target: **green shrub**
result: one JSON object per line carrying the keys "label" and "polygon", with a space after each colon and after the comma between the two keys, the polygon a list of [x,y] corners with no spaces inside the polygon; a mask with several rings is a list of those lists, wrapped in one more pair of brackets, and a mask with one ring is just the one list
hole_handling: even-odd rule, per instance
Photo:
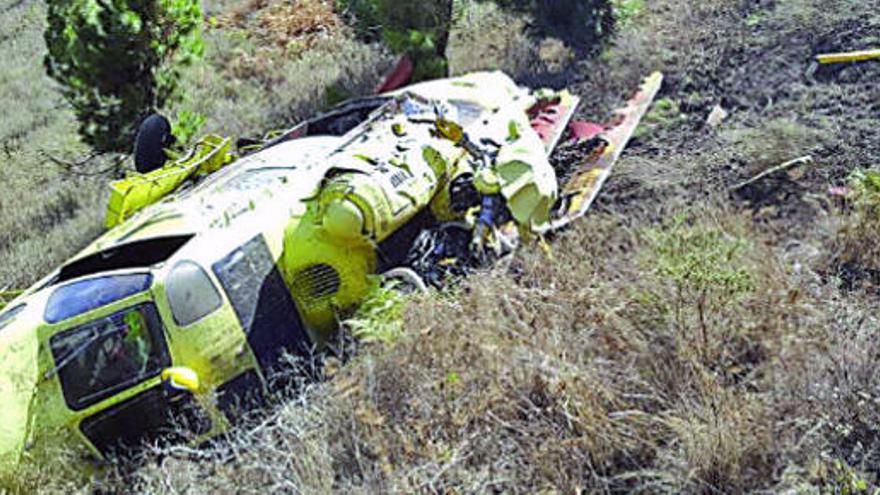
{"label": "green shrub", "polygon": [[702,293],[713,290],[718,290],[724,293],[726,298],[731,298],[747,290],[750,286],[748,273],[737,262],[737,258],[747,245],[744,240],[727,234],[719,228],[712,228],[701,225],[688,225],[685,216],[676,216],[666,229],[651,231],[649,235],[653,244],[656,257],[654,261],[657,273],[683,292],[695,292]]}
{"label": "green shrub", "polygon": [[48,74],[62,84],[62,91],[76,113],[80,125],[79,132],[85,142],[100,152],[127,152],[140,121],[148,114],[163,106],[174,97],[181,66],[189,63],[203,52],[199,28],[202,18],[200,4],[195,0],[48,0],[47,24],[44,36],[48,50],[44,61]]}
{"label": "green shrub", "polygon": [[615,21],[618,26],[625,27],[643,12],[646,8],[646,0],[613,0],[613,4],[615,12]]}
{"label": "green shrub", "polygon": [[602,41],[607,39],[614,31],[616,18],[614,0],[495,0],[500,7],[528,13],[534,18],[534,27],[543,34],[560,38],[571,46],[583,51],[600,47]]}
{"label": "green shrub", "polygon": [[453,19],[453,0],[430,0],[422,2],[402,3],[389,0],[337,0],[337,6],[349,23],[354,25],[360,36],[369,40],[381,40],[395,53],[409,55],[415,64],[413,80],[421,80],[447,76],[448,64],[446,57],[446,48]]}
{"label": "green shrub", "polygon": [[353,316],[345,322],[348,331],[363,342],[391,343],[399,339],[403,334],[403,312],[405,305],[406,297],[392,287],[384,287],[377,283],[367,299],[357,310]]}
{"label": "green shrub", "polygon": [[749,245],[745,239],[727,233],[719,226],[700,224],[690,225],[685,216],[678,215],[665,228],[649,230],[648,236],[653,248],[651,263],[657,276],[675,290],[670,307],[675,325],[680,329],[688,326],[688,314],[695,314],[698,333],[700,340],[698,348],[703,358],[708,356],[709,350],[717,336],[712,335],[712,317],[721,313],[723,309],[733,307],[753,289],[753,280],[743,264],[742,258]]}
{"label": "green shrub", "polygon": [[203,126],[207,121],[207,117],[203,114],[186,110],[178,112],[176,121],[172,126],[172,133],[177,139],[178,144],[185,146],[192,144],[199,135]]}

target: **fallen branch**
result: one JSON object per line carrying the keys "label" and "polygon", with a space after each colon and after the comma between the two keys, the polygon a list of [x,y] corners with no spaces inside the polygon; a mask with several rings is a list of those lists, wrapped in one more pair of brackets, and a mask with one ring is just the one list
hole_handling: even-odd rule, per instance
{"label": "fallen branch", "polygon": [[70,161],[61,159],[56,157],[45,151],[40,151],[40,154],[49,160],[67,170],[69,170],[81,167],[99,155],[98,153],[93,153],[77,161]]}
{"label": "fallen branch", "polygon": [[85,171],[79,170],[91,161],[103,155],[105,153],[93,153],[84,158],[74,162],[58,158],[42,150],[40,154],[48,160],[62,168],[68,173],[84,177],[104,175],[114,171],[125,161],[127,155],[120,156],[112,160],[113,164],[106,168],[95,171]]}
{"label": "fallen branch", "polygon": [[737,191],[755,183],[779,172],[784,171],[798,165],[805,165],[813,162],[812,156],[807,155],[781,164],[770,168],[751,178],[734,186],[730,190],[733,192]]}

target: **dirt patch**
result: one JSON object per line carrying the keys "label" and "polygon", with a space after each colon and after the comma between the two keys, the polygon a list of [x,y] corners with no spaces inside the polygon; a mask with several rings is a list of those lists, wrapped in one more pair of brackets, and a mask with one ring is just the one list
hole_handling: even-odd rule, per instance
{"label": "dirt patch", "polygon": [[[663,162],[686,172],[679,187],[694,201],[711,195],[747,210],[774,230],[795,235],[808,233],[820,210],[827,212],[827,189],[842,184],[854,168],[870,165],[880,156],[880,140],[875,128],[880,109],[880,63],[847,64],[812,73],[813,58],[817,53],[862,49],[880,42],[880,15],[853,1],[820,2],[816,0],[741,2],[710,1],[692,5],[666,0],[651,3],[648,13],[633,35],[621,40],[604,55],[609,65],[587,69],[575,92],[587,97],[581,117],[599,119],[622,101],[626,90],[652,70],[663,70],[667,78],[660,97],[673,103],[681,115],[660,124],[630,144],[619,167],[625,173],[613,175],[600,200],[600,208],[624,212],[633,200],[658,202],[672,196],[662,177],[634,182],[626,171],[642,161]],[[773,177],[739,194],[729,195],[729,188],[767,168],[809,153],[816,163],[794,173]],[[773,136],[772,124],[787,121],[806,130],[790,142],[786,136]],[[706,125],[706,119],[717,104],[731,114],[717,129]],[[749,133],[749,138],[738,141],[727,139],[729,132]],[[755,153],[756,143],[777,153],[762,153]]]}
{"label": "dirt patch", "polygon": [[256,39],[261,45],[278,49],[282,53],[275,53],[270,56],[298,55],[314,47],[319,40],[330,36],[342,27],[342,23],[336,13],[332,2],[324,0],[249,0],[233,7],[227,12],[217,17],[213,27],[239,30]]}

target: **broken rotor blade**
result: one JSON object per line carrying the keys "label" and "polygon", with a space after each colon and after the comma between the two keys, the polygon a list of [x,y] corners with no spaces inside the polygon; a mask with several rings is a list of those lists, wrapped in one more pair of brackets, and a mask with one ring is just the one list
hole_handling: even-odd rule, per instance
{"label": "broken rotor blade", "polygon": [[553,221],[539,233],[543,233],[561,228],[584,215],[595,199],[611,172],[614,165],[619,158],[645,114],[646,114],[661,88],[664,76],[659,71],[649,76],[642,84],[639,90],[627,103],[624,107],[614,112],[614,118],[611,125],[597,137],[604,143],[588,156],[582,158],[575,172],[562,188],[560,197],[566,204],[564,213]]}

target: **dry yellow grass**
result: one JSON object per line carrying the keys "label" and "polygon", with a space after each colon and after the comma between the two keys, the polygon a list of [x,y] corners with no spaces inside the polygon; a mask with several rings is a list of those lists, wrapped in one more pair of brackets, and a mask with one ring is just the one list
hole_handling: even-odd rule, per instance
{"label": "dry yellow grass", "polygon": [[332,35],[333,30],[341,28],[341,22],[335,13],[331,2],[324,0],[293,1],[289,0],[271,5],[259,18],[258,25],[269,39],[274,39],[275,44],[283,48],[290,48],[292,44],[299,49],[309,48],[317,37]]}
{"label": "dry yellow grass", "polygon": [[[552,259],[535,246],[524,250],[512,265],[477,274],[452,291],[410,300],[402,313],[403,336],[393,343],[362,345],[344,367],[333,361],[324,380],[279,398],[270,409],[207,449],[172,448],[154,453],[136,471],[111,475],[106,486],[125,492],[162,493],[805,493],[870,494],[880,481],[880,346],[876,283],[847,283],[845,263],[868,275],[878,267],[876,208],[869,204],[832,210],[822,199],[825,190],[878,154],[880,143],[864,130],[877,124],[869,103],[877,97],[878,68],[849,67],[818,81],[801,80],[811,49],[880,37],[880,17],[854,0],[765,2],[659,0],[651,2],[601,57],[557,68],[540,57],[554,42],[524,35],[527,18],[469,0],[452,41],[454,70],[505,67],[527,81],[560,82],[586,97],[586,109],[600,116],[647,72],[662,67],[669,76],[664,96],[679,115],[664,116],[629,149],[587,221],[554,240]],[[357,93],[389,62],[383,52],[342,39],[323,40],[297,59],[250,68],[240,58],[280,49],[258,37],[221,30],[211,33],[209,62],[186,73],[191,94],[182,107],[214,117],[211,130],[258,131],[318,109],[327,86],[339,83]],[[742,196],[729,194],[727,187],[792,155],[810,152],[821,165],[797,178],[777,177]],[[707,111],[720,102],[733,113],[717,132],[704,127]],[[286,4],[265,2],[247,8],[287,15]],[[23,264],[33,246],[14,239]],[[44,484],[45,492],[70,489],[60,484]]]}
{"label": "dry yellow grass", "polygon": [[[255,426],[235,432],[222,445],[198,458],[172,454],[134,474],[140,491],[251,493],[267,489],[308,493],[436,493],[537,492],[739,493],[760,490],[833,490],[841,481],[832,476],[810,478],[810,466],[827,464],[826,455],[839,455],[844,428],[862,441],[863,468],[877,455],[875,411],[871,401],[853,402],[857,390],[877,390],[869,351],[851,352],[878,330],[876,322],[840,333],[846,322],[864,315],[865,300],[837,295],[822,284],[789,271],[790,262],[741,216],[719,209],[697,209],[688,216],[689,227],[678,224],[630,229],[609,215],[596,216],[555,243],[553,262],[539,249],[528,249],[512,267],[475,275],[455,294],[433,294],[409,303],[403,320],[407,333],[397,344],[368,346],[335,376],[276,409]],[[700,279],[707,285],[684,290],[656,262],[694,260],[693,267],[709,261],[691,238],[691,226],[711,236],[721,234],[738,246],[734,255]],[[719,282],[726,272],[739,272],[750,280],[731,304],[729,289]],[[667,242],[681,242],[679,252],[669,255]]]}
{"label": "dry yellow grass", "polygon": [[215,23],[217,28],[246,30],[249,35],[259,37],[264,44],[280,49],[282,53],[276,53],[275,56],[282,56],[289,51],[298,54],[312,47],[321,39],[333,36],[342,28],[342,24],[335,11],[332,2],[328,0],[282,0],[271,2],[267,0],[257,0],[246,2],[241,2],[227,12],[218,16]]}

